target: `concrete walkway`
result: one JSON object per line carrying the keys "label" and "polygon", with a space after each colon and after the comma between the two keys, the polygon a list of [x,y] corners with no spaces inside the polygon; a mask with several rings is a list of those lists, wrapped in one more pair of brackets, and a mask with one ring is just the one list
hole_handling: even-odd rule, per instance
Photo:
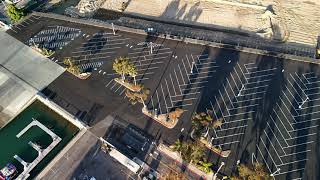
{"label": "concrete walkway", "polygon": [[[129,0],[125,13],[133,14],[151,17],[157,17],[166,20],[200,24],[207,26],[215,25],[216,26],[221,26],[234,29],[256,32],[270,27],[269,19],[263,19],[262,16],[264,13],[266,8],[262,6],[252,6],[254,5],[246,6],[236,6],[232,3],[226,1],[216,0],[214,2],[210,1],[184,0]],[[114,6],[119,6],[119,3],[114,3],[106,2],[102,8],[109,9],[119,9]]]}
{"label": "concrete walkway", "polygon": [[[302,14],[294,3],[282,5],[282,6],[274,0],[269,0],[268,3],[262,3],[258,4],[241,2],[237,0],[111,0],[113,1],[106,1],[102,8],[112,10],[119,10],[121,6],[120,2],[124,1],[128,2],[128,5],[124,12],[126,13],[144,17],[149,17],[159,18],[164,21],[177,22],[218,28],[248,32],[259,35],[266,38],[271,38],[279,40],[286,40],[289,42],[296,42],[314,47],[316,43],[317,35],[320,24],[318,19],[319,13],[316,13],[318,4],[314,4],[314,6],[307,4],[303,7],[306,11],[314,12],[313,16],[307,13]],[[266,13],[267,7],[272,7],[275,12],[274,14]],[[291,10],[286,7],[290,5],[292,5]],[[304,14],[309,18],[303,18]]]}
{"label": "concrete walkway", "polygon": [[[159,152],[164,154],[169,157],[175,161],[180,164],[184,164],[183,160],[182,159],[176,152],[172,152],[168,147],[163,144],[160,144],[157,149]],[[193,165],[191,164],[189,164],[185,167],[189,170],[196,174],[200,177],[202,177],[206,179],[211,179],[213,175],[213,173],[211,173],[207,174],[201,171]]]}

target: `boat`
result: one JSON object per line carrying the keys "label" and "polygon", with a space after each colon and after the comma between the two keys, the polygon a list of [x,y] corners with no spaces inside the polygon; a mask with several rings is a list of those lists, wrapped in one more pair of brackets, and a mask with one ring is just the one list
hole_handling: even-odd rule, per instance
{"label": "boat", "polygon": [[9,163],[7,165],[0,170],[0,180],[11,180],[15,178],[13,177],[15,177],[17,173],[17,169],[13,164]]}

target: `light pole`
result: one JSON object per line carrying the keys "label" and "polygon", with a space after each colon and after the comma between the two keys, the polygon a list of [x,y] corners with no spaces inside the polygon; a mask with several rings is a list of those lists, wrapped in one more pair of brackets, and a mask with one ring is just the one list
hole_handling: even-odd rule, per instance
{"label": "light pole", "polygon": [[216,180],[217,176],[218,173],[225,164],[224,162],[221,162],[221,164],[216,173],[214,174],[213,179],[214,180]]}
{"label": "light pole", "polygon": [[280,170],[280,168],[277,168],[277,170],[271,174],[269,175],[272,177],[274,177],[276,173],[278,173]]}
{"label": "light pole", "polygon": [[111,23],[113,32],[113,35],[115,35],[115,32],[114,25],[115,24]]}
{"label": "light pole", "polygon": [[150,54],[153,54],[153,43],[151,42],[149,43],[150,49]]}

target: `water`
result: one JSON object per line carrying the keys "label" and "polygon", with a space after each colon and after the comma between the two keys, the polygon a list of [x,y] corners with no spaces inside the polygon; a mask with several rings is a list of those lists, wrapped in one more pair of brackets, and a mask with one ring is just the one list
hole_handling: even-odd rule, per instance
{"label": "water", "polygon": [[79,129],[52,110],[39,101],[36,100],[8,124],[0,130],[0,168],[4,167],[8,162],[14,163],[18,169],[20,174],[23,170],[23,166],[17,161],[13,157],[15,154],[19,156],[27,162],[32,162],[37,156],[37,151],[32,148],[28,143],[30,141],[36,143],[42,147],[45,148],[52,142],[52,138],[48,134],[38,127],[34,126],[31,128],[23,135],[19,139],[15,136],[32,121],[32,117],[36,119],[56,134],[62,139],[58,145],[31,171],[29,180],[37,175],[77,133]]}

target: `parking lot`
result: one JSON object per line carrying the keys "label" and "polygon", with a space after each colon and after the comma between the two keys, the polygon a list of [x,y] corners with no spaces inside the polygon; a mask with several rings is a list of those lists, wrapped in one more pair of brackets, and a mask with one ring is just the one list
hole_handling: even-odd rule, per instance
{"label": "parking lot", "polygon": [[[227,158],[221,158],[214,154],[210,154],[210,160],[216,163],[225,162],[222,172],[229,174],[235,169],[237,160],[244,163],[251,163],[257,161],[263,163],[275,179],[318,179],[319,153],[318,126],[320,115],[319,69],[317,65],[308,63],[287,60],[230,50],[197,45],[161,38],[118,31],[114,35],[111,29],[66,22],[59,20],[47,20],[41,17],[36,23],[41,24],[35,27],[31,25],[25,28],[29,30],[28,34],[20,35],[18,29],[13,28],[9,33],[27,44],[35,35],[39,36],[50,29],[59,30],[63,27],[76,34],[64,35],[66,44],[61,48],[57,46],[54,61],[60,64],[65,57],[70,57],[79,63],[83,70],[92,70],[92,75],[86,80],[80,80],[66,72],[50,85],[48,89],[55,94],[52,99],[66,109],[73,114],[81,119],[90,119],[94,128],[96,122],[104,121],[105,117],[110,114],[119,117],[150,134],[155,141],[160,140],[172,144],[178,137],[191,135],[191,116],[193,112],[212,111],[214,119],[223,118],[223,123],[221,127],[210,131],[209,135],[212,144],[225,150],[230,149],[232,154]],[[142,105],[130,105],[125,97],[125,88],[112,79],[119,76],[112,69],[113,60],[120,56],[127,56],[136,66],[138,70],[137,81],[150,90],[150,95],[146,102],[148,108],[161,114],[169,112],[177,108],[181,108],[185,111],[175,128],[169,130],[140,113]],[[59,39],[63,39],[59,33],[51,35]],[[38,42],[48,43],[47,39]]]}

